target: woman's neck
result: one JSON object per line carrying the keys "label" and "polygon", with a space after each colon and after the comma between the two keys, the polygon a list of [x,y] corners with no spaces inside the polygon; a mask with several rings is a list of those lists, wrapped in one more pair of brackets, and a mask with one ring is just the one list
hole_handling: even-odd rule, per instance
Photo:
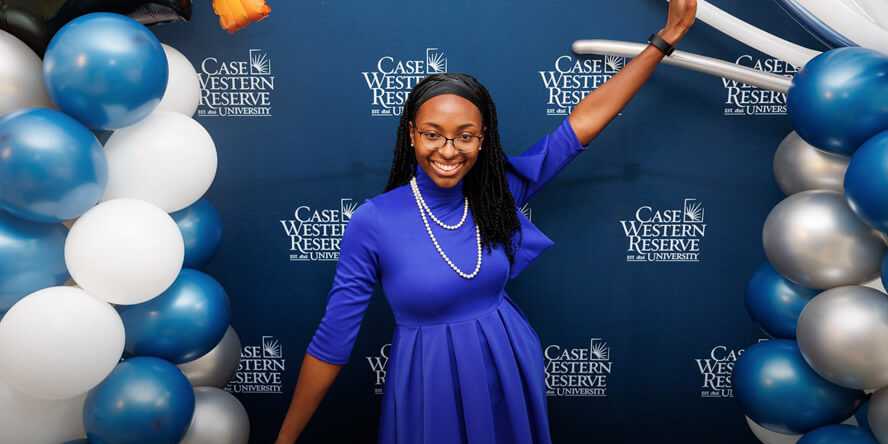
{"label": "woman's neck", "polygon": [[464,196],[463,190],[464,180],[460,180],[457,184],[452,187],[446,188],[438,186],[423,168],[417,164],[415,168],[415,174],[419,190],[427,204],[434,209],[436,206],[445,207],[462,204]]}

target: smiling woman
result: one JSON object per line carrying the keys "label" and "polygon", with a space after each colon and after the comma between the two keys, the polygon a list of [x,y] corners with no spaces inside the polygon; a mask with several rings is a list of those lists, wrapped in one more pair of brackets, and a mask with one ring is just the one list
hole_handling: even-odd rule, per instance
{"label": "smiling woman", "polygon": [[652,44],[605,83],[584,98],[556,128],[518,156],[507,156],[500,143],[496,108],[487,89],[472,76],[458,73],[433,74],[419,81],[406,99],[397,132],[393,161],[385,191],[356,208],[343,234],[340,253],[326,311],[308,346],[287,416],[276,443],[294,443],[343,366],[348,362],[369,300],[377,283],[381,284],[397,323],[387,364],[378,443],[470,444],[550,444],[543,344],[522,311],[505,292],[505,285],[554,243],[527,219],[518,209],[584,150],[644,84],[667,51],[685,34],[695,19],[695,0],[670,0],[667,24]]}

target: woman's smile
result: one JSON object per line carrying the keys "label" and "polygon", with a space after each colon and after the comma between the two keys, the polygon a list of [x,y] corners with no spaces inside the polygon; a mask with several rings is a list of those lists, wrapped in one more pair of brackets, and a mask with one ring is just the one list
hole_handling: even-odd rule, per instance
{"label": "woman's smile", "polygon": [[430,163],[434,169],[437,174],[444,177],[452,177],[457,175],[462,167],[465,163],[464,161],[452,162],[441,162],[430,159]]}

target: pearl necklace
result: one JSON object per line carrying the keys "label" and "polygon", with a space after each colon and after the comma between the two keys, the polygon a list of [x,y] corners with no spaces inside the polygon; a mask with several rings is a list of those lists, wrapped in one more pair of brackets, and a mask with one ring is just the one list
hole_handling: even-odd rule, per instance
{"label": "pearl necklace", "polygon": [[[425,214],[424,207],[424,203],[414,176],[410,181],[411,188],[413,192],[424,226],[436,249],[445,262],[460,276],[466,279],[472,279],[479,273],[482,260],[482,252],[480,234],[480,229],[476,223],[475,228],[477,251],[477,260],[475,268],[472,273],[466,273],[462,271],[453,263],[440,246],[432,231]],[[468,204],[466,199],[466,209]],[[463,221],[459,222],[461,226]]]}
{"label": "pearl necklace", "polygon": [[464,197],[464,209],[463,214],[461,219],[458,223],[454,225],[450,225],[446,224],[437,218],[433,213],[430,208],[426,203],[421,194],[417,193],[416,194],[418,197],[420,203],[425,210],[435,223],[445,229],[449,230],[453,230],[457,229],[463,225],[467,217],[468,211],[468,201],[467,197]]}

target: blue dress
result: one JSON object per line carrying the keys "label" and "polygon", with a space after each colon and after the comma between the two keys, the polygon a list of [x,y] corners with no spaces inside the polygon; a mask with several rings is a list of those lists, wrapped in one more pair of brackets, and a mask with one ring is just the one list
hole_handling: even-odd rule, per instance
{"label": "blue dress", "polygon": [[[387,369],[378,436],[380,444],[551,444],[547,412],[543,355],[540,338],[505,291],[506,282],[517,275],[544,250],[554,244],[518,210],[536,192],[584,149],[565,117],[562,123],[525,152],[508,158],[508,184],[517,204],[521,242],[511,268],[502,246],[484,252],[480,271],[472,280],[458,276],[439,255],[427,233],[409,183],[369,199],[354,211],[342,238],[340,256],[325,313],[306,351],[321,361],[342,365],[348,362],[374,286],[380,281],[396,322]],[[451,188],[439,188],[420,166],[415,169],[420,193],[435,216],[448,225],[458,223],[463,213],[463,182]],[[470,211],[464,224],[456,230],[446,230],[428,220],[442,249],[460,270],[469,273],[474,269],[477,254],[474,222]]]}

